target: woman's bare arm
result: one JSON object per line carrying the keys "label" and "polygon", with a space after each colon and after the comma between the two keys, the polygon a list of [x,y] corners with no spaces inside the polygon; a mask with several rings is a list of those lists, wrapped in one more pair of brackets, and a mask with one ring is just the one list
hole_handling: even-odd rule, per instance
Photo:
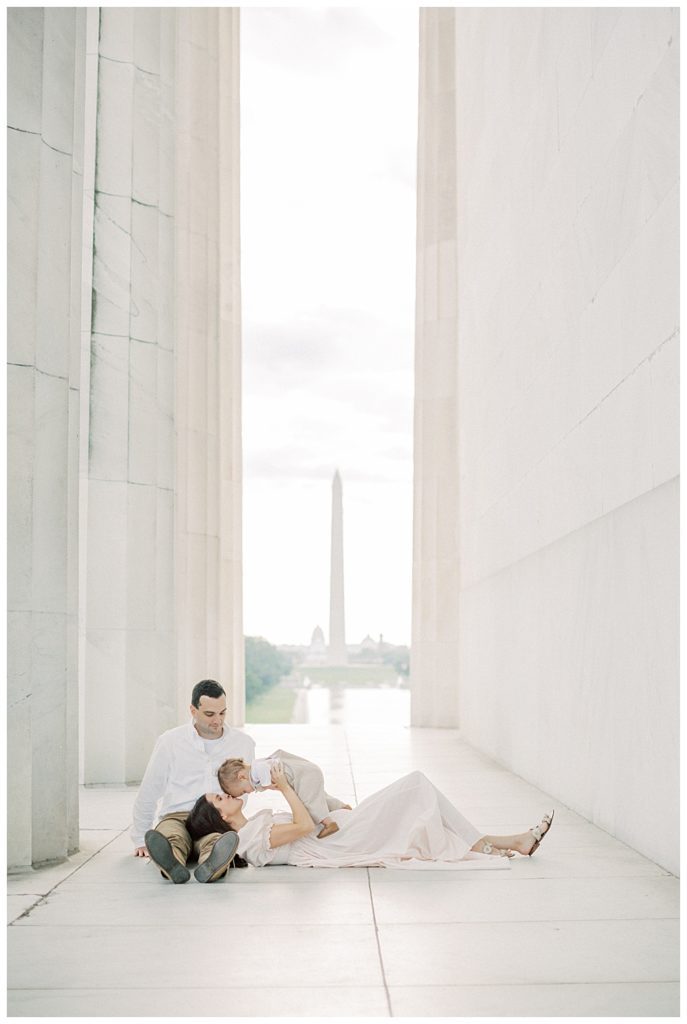
{"label": "woman's bare arm", "polygon": [[275,765],[272,769],[272,779],[276,789],[282,793],[289,804],[293,815],[293,822],[289,824],[279,824],[272,826],[270,837],[270,845],[272,849],[291,843],[314,830],[316,826],[307,810],[287,780],[281,765]]}

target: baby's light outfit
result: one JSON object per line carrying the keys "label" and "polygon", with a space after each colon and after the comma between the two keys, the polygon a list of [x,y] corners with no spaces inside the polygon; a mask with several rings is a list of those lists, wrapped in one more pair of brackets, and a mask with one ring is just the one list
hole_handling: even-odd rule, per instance
{"label": "baby's light outfit", "polygon": [[286,778],[316,823],[320,822],[329,815],[329,811],[341,809],[345,806],[342,801],[327,794],[324,788],[323,773],[319,767],[306,759],[280,749],[273,752],[268,758],[255,760],[250,767],[250,781],[257,791],[271,785],[271,767],[278,762],[282,764]]}

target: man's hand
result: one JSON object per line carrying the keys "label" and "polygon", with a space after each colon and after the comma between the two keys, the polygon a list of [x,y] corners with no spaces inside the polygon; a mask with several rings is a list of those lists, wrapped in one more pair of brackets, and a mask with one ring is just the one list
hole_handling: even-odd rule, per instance
{"label": "man's hand", "polygon": [[149,852],[145,846],[142,846],[135,849],[133,855],[137,857],[149,858]]}

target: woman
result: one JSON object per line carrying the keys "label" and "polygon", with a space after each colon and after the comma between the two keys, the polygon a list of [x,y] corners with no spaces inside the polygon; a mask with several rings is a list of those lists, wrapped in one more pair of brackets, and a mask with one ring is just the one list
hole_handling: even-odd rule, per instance
{"label": "woman", "polygon": [[482,836],[421,772],[413,772],[362,801],[355,809],[331,812],[340,829],[325,840],[319,842],[313,833],[317,826],[286,779],[281,765],[273,768],[272,779],[291,807],[291,814],[263,810],[249,819],[244,816],[242,800],[231,796],[208,793],[199,798],[185,824],[194,839],[210,833],[234,830],[239,834],[238,854],[253,866],[288,864],[303,867],[427,867],[431,861],[449,867],[506,867],[514,851],[531,856],[551,826],[553,814],[545,816],[540,825],[525,833],[508,836]]}

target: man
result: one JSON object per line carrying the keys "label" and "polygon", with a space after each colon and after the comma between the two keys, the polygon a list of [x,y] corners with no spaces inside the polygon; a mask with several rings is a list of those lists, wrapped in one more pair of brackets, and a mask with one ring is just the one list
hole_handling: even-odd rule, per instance
{"label": "man", "polygon": [[[209,835],[194,843],[185,826],[188,815],[198,797],[207,792],[222,793],[216,773],[225,758],[240,757],[252,762],[255,755],[255,742],[242,731],[225,725],[226,697],[224,689],[215,680],[202,680],[193,688],[190,710],[192,719],[189,723],[167,731],[158,739],[145,772],[134,807],[131,834],[135,847],[134,856],[149,856],[165,876],[177,885],[188,881],[190,874],[186,864],[192,852],[199,859],[194,875],[199,882],[212,882],[223,876],[231,862],[238,844],[236,832]],[[157,810],[158,824],[153,828]]]}

